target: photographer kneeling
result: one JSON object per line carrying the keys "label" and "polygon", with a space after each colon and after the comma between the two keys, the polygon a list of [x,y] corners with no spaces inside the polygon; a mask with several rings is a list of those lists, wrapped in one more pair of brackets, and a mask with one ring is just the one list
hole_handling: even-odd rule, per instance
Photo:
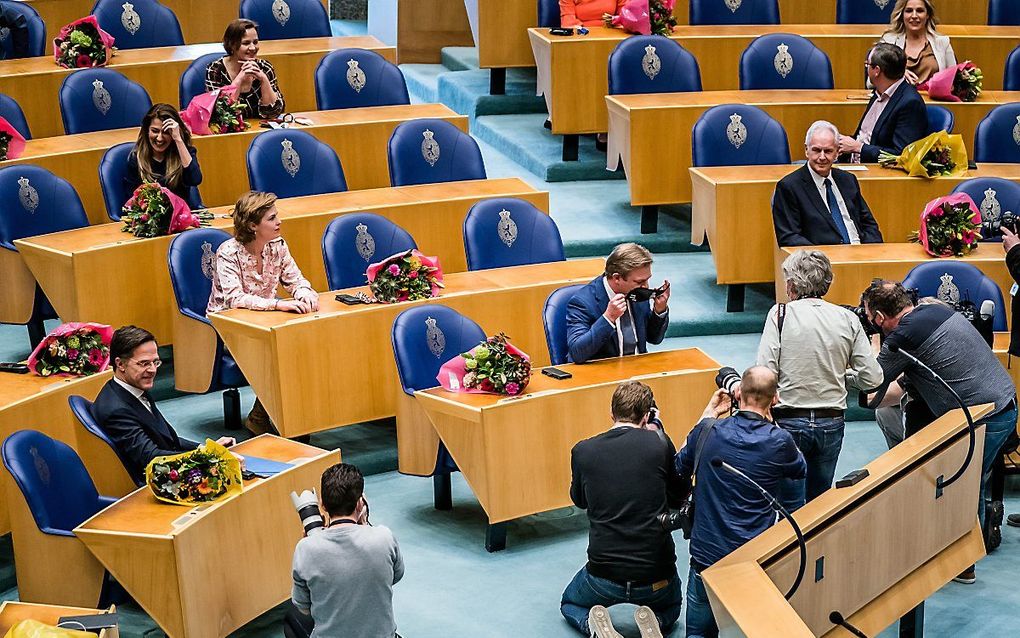
{"label": "photographer kneeling", "polygon": [[286,614],[284,634],[288,638],[331,638],[341,636],[345,638],[392,638],[397,634],[392,605],[392,587],[403,577],[404,567],[398,544],[391,531],[385,527],[372,527],[368,520],[369,510],[364,494],[364,477],[355,465],[340,463],[327,468],[322,475],[319,496],[319,507],[323,520],[323,527],[313,523],[301,512],[307,535],[297,544],[293,559],[292,609]]}
{"label": "photographer kneeling", "polygon": [[691,566],[687,589],[686,638],[711,638],[719,635],[700,573],[773,525],[776,519],[775,512],[755,486],[712,466],[711,462],[718,459],[740,470],[774,496],[778,496],[781,482],[785,479],[803,479],[806,473],[806,464],[791,435],[771,421],[771,408],[778,403],[778,379],[774,372],[763,366],[754,366],[745,371],[736,394],[740,409],[733,416],[722,418],[730,407],[730,399],[724,390],[717,391],[712,397],[700,421],[688,437],[685,445],[676,458],[676,469],[683,480],[695,477],[693,499],[695,506],[690,544]]}

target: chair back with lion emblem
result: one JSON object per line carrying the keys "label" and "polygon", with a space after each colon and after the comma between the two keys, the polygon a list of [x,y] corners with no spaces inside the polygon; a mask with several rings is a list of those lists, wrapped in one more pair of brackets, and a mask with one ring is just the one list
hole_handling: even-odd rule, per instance
{"label": "chair back with lion emblem", "polygon": [[468,212],[463,224],[463,236],[468,269],[475,270],[561,261],[566,259],[559,229],[552,218],[529,202],[516,198],[492,198],[475,203]]}
{"label": "chair back with lion emblem", "polygon": [[271,192],[282,198],[296,197],[347,191],[347,186],[340,160],[333,149],[307,132],[293,129],[283,129],[265,132],[254,137],[247,154],[247,163],[251,190]]}
{"label": "chair back with lion emblem", "polygon": [[439,386],[437,376],[442,365],[454,357],[466,352],[486,339],[486,334],[476,322],[449,307],[436,304],[423,304],[404,311],[396,317],[392,325],[391,340],[399,379],[404,392],[411,395],[416,391]]}
{"label": "chair back with lion emblem", "polygon": [[323,57],[315,71],[315,88],[317,108],[321,110],[410,104],[410,100],[404,76],[399,68],[374,51],[349,48],[334,51]]}
{"label": "chair back with lion emblem", "polygon": [[113,36],[118,49],[130,49],[185,45],[181,27],[177,17],[171,9],[156,0],[98,0],[93,8],[93,12],[101,28]]}
{"label": "chair back with lion emblem", "polygon": [[322,238],[322,251],[329,291],[367,285],[366,271],[368,266],[395,254],[417,248],[416,242],[406,230],[385,217],[372,213],[356,213],[337,217],[328,224]]}
{"label": "chair back with lion emblem", "polygon": [[1009,103],[997,106],[988,113],[978,125],[975,135],[974,150],[974,161],[978,163],[986,162],[995,163],[1020,163],[1020,103]]}
{"label": "chair back with lion emblem", "polygon": [[182,313],[190,317],[207,323],[206,312],[212,288],[212,281],[215,274],[215,253],[223,242],[230,239],[231,235],[221,229],[207,228],[198,228],[175,235],[168,250],[168,261],[171,283],[178,309]]}
{"label": "chair back with lion emblem", "polygon": [[787,135],[781,124],[759,108],[742,104],[724,104],[709,109],[699,118],[692,131],[692,166],[727,166],[777,164],[789,164],[791,160]]}
{"label": "chair back with lion emblem", "polygon": [[896,3],[895,0],[837,0],[836,9],[836,24],[880,24],[885,25],[890,23],[892,11]]}
{"label": "chair back with lion emblem", "polygon": [[694,56],[675,41],[665,37],[657,36],[633,36],[622,40],[610,56],[608,64],[608,75],[609,91],[610,95],[701,91],[702,87],[699,66]]}
{"label": "chair back with lion emblem", "polygon": [[780,13],[778,0],[690,0],[690,25],[767,25],[780,23]]}
{"label": "chair back with lion emblem", "polygon": [[0,247],[16,251],[13,241],[17,239],[88,226],[89,221],[81,201],[73,186],[66,180],[41,167],[29,164],[20,164],[0,168],[0,201],[6,202],[0,219]]}
{"label": "chair back with lion emblem", "polygon": [[136,128],[153,104],[146,89],[117,71],[107,68],[90,68],[74,71],[66,76],[59,91],[59,103],[65,134],[75,134],[125,128]]}
{"label": "chair back with lion emblem", "polygon": [[261,40],[271,40],[318,37],[330,37],[332,33],[328,14],[320,0],[242,0],[238,17],[251,20],[259,24],[258,33]]}
{"label": "chair back with lion emblem", "polygon": [[450,122],[441,119],[423,118],[400,123],[394,130],[388,142],[388,156],[389,172],[392,186],[399,186],[481,179],[486,179],[485,166],[477,142],[469,135]]}
{"label": "chair back with lion emblem", "polygon": [[808,89],[828,90],[833,88],[833,77],[831,63],[826,53],[802,36],[786,33],[776,33],[757,37],[742,54],[739,69],[739,85],[741,90],[785,89],[791,90]]}
{"label": "chair back with lion emblem", "polygon": [[964,262],[949,260],[933,260],[914,267],[905,277],[902,284],[906,289],[917,288],[919,298],[928,297],[935,297],[949,304],[953,304],[963,300],[969,300],[979,309],[985,300],[991,300],[995,305],[995,313],[993,319],[993,331],[1007,331],[1006,311],[1001,290],[997,284],[976,267]]}

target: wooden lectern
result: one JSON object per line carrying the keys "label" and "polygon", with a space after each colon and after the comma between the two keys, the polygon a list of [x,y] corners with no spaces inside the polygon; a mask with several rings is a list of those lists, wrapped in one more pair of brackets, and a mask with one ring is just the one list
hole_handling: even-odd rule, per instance
{"label": "wooden lectern", "polygon": [[[865,467],[871,475],[853,486],[829,490],[794,514],[806,537],[807,563],[803,581],[789,601],[783,597],[797,576],[800,558],[796,535],[788,522],[782,521],[702,573],[721,637],[784,638],[844,637],[852,634],[829,620],[834,610],[867,636],[875,636],[900,618],[900,636],[923,636],[923,601],[986,554],[976,515],[985,427],[978,426],[972,460],[958,481],[941,489],[936,485],[956,473],[965,460],[970,442],[964,412],[953,410]],[[975,421],[991,412],[992,404],[970,408]]]}

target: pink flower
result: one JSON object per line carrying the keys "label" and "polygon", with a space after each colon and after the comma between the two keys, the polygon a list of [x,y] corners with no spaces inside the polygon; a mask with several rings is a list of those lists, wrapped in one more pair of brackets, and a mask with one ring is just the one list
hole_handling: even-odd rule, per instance
{"label": "pink flower", "polygon": [[103,354],[101,350],[97,348],[94,348],[89,351],[89,361],[91,365],[98,367],[102,365],[104,359]]}
{"label": "pink flower", "polygon": [[82,54],[78,54],[76,61],[76,66],[81,67],[88,67],[92,66],[92,62],[88,55]]}
{"label": "pink flower", "polygon": [[79,351],[76,349],[69,349],[67,352],[68,359],[72,361],[77,359],[79,355]]}
{"label": "pink flower", "polygon": [[147,213],[143,213],[139,218],[142,223],[146,222],[149,220],[149,216]]}
{"label": "pink flower", "polygon": [[510,382],[505,385],[505,391],[510,395],[516,395],[520,392],[520,388],[518,384],[513,382]]}
{"label": "pink flower", "polygon": [[387,268],[387,272],[391,275],[396,276],[400,274],[400,267],[396,264],[392,264]]}
{"label": "pink flower", "polygon": [[419,275],[418,271],[416,270],[412,270],[408,272],[408,277],[411,279],[417,279]]}
{"label": "pink flower", "polygon": [[143,210],[147,209],[148,205],[148,200],[144,198],[139,202],[139,208]]}
{"label": "pink flower", "polygon": [[173,481],[177,481],[179,478],[179,473],[175,470],[171,470],[169,473],[169,478]]}

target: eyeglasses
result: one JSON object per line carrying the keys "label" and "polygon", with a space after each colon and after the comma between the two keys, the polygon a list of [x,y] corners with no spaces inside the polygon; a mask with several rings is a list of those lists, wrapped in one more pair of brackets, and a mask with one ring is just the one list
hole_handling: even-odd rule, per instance
{"label": "eyeglasses", "polygon": [[158,359],[152,360],[129,360],[131,361],[140,368],[144,370],[149,368],[158,369],[163,364],[162,360]]}

